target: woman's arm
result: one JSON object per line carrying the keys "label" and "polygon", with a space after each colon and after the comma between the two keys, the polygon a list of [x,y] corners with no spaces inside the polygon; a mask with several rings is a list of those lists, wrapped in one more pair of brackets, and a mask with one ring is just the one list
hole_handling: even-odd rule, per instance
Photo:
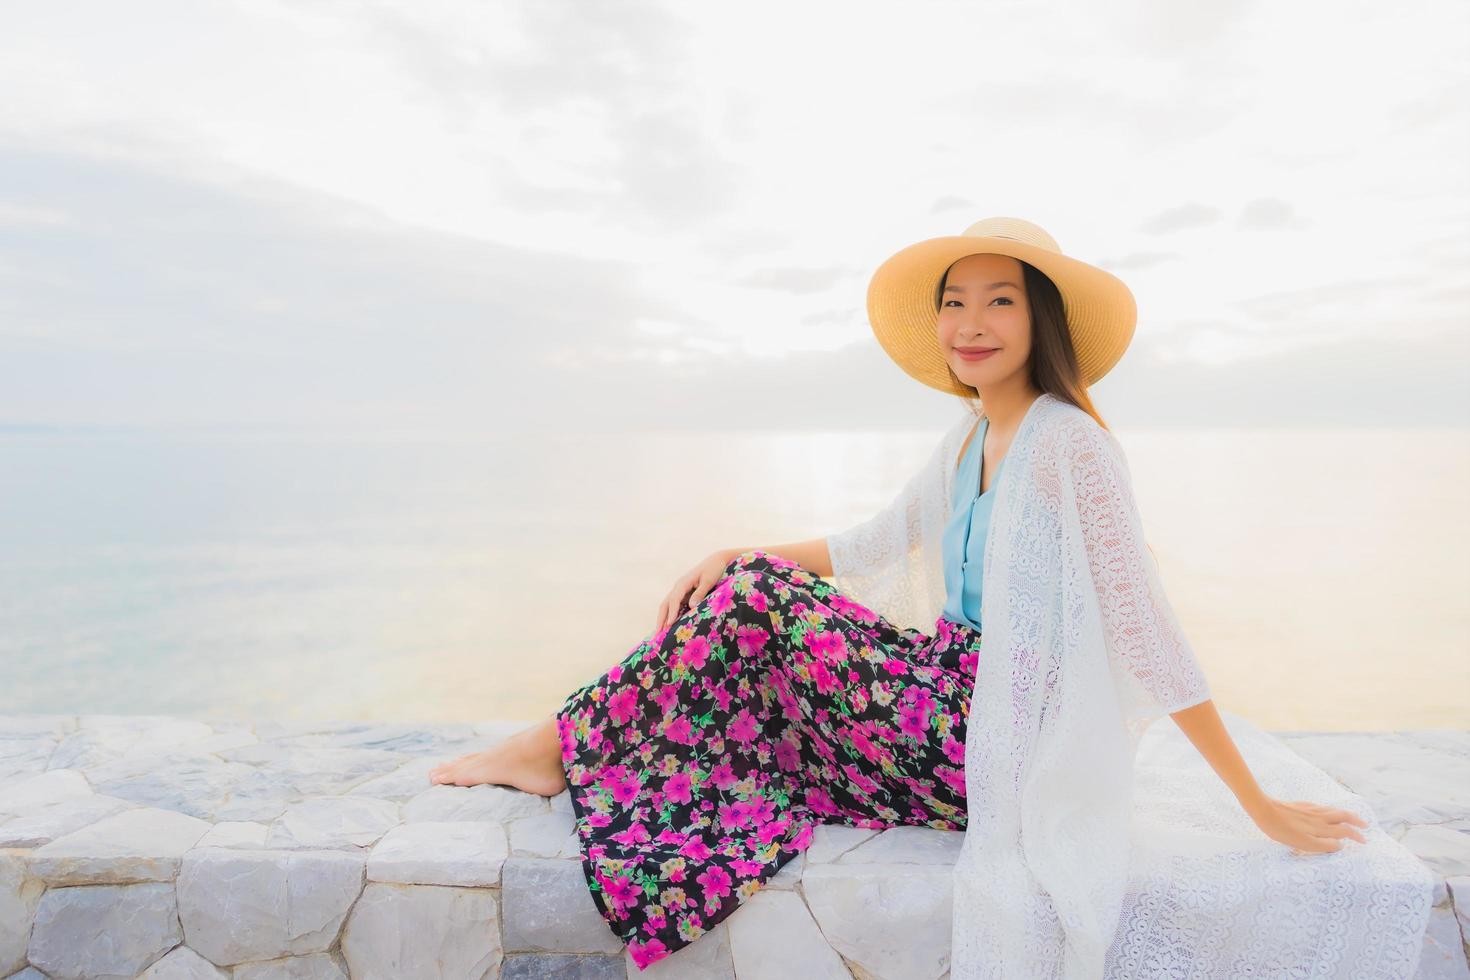
{"label": "woman's arm", "polygon": [[1244,810],[1267,836],[1300,852],[1319,853],[1340,850],[1342,838],[1366,843],[1366,838],[1354,827],[1367,827],[1367,821],[1353,811],[1300,801],[1279,801],[1264,792],[1249,769],[1211,700],[1171,713],[1171,717],[1216,773],[1235,795]]}
{"label": "woman's arm", "polygon": [[823,577],[830,577],[833,572],[826,536],[803,541],[752,548],[737,548],[725,549],[726,560],[733,559],[736,555],[752,550],[759,550],[794,562],[813,574]]}
{"label": "woman's arm", "polygon": [[1365,840],[1353,825],[1366,826],[1366,822],[1350,811],[1301,801],[1279,801],[1266,794],[1252,774],[1218,713],[1208,684],[1164,590],[1158,567],[1146,542],[1125,458],[1114,438],[1098,430],[1089,447],[1074,457],[1072,475],[1089,566],[1098,595],[1109,653],[1143,705],[1133,710],[1166,712],[1238,800],[1242,808],[1266,835],[1303,853],[1339,850],[1342,838]]}
{"label": "woman's arm", "polygon": [[1213,700],[1209,699],[1198,704],[1171,713],[1170,717],[1234,794],[1246,812],[1256,819],[1266,809],[1268,798],[1252,774],[1225,727]]}
{"label": "woman's arm", "polygon": [[1123,683],[1124,712],[1129,721],[1168,714],[1172,717],[1211,698],[1210,685],[1165,591],[1159,569],[1146,540],[1125,457],[1114,436],[1099,427],[1091,426],[1079,430],[1079,444],[1071,456],[1069,477],[1088,570],[1096,594],[1106,648],[1117,679]]}

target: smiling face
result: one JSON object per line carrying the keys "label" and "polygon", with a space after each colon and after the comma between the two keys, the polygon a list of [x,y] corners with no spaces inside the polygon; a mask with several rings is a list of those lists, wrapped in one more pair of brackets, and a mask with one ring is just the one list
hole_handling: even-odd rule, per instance
{"label": "smiling face", "polygon": [[956,261],[948,270],[938,312],[937,335],[942,352],[959,381],[982,390],[998,385],[1017,372],[1026,372],[1031,350],[1031,319],[1021,261],[1009,256],[986,253],[966,256]]}

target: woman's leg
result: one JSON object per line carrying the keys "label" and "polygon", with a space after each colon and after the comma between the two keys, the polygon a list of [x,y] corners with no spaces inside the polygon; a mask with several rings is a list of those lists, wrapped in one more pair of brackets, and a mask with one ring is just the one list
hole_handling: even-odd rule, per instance
{"label": "woman's leg", "polygon": [[[436,767],[428,773],[431,783],[470,786],[485,783],[509,785],[545,796],[555,796],[567,787],[562,745],[556,714],[485,750],[465,755]],[[675,626],[699,619],[696,610],[686,610],[679,618],[679,622],[656,632],[644,639],[622,663],[639,662],[659,646],[666,636],[673,636]],[[579,688],[579,693],[590,690],[606,678],[605,674],[598,679]],[[738,556],[727,565],[727,571],[735,569],[743,556]]]}
{"label": "woman's leg", "polygon": [[554,796],[567,787],[561,760],[561,747],[554,715],[483,751],[468,754],[434,768],[429,774],[431,783],[466,786],[485,783],[511,786],[543,796]]}

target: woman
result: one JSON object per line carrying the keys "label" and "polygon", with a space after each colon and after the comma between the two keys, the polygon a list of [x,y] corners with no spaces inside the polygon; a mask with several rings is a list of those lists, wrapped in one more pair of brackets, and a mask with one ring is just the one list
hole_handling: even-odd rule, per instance
{"label": "woman", "polygon": [[[431,781],[463,785],[492,781],[551,796],[569,784],[588,888],[640,970],[693,941],[733,912],[810,843],[817,823],[971,829],[956,868],[953,976],[1102,976],[1165,975],[1155,931],[1184,925],[1123,901],[1132,854],[1127,836],[1135,751],[1150,720],[1167,712],[1238,802],[1256,837],[1285,844],[1293,855],[1337,852],[1371,824],[1351,809],[1267,796],[1237,749],[1232,730],[1249,737],[1264,762],[1281,762],[1260,732],[1235,719],[1228,732],[1147,557],[1122,455],[1093,409],[1086,390],[1118,361],[1132,336],[1136,312],[1132,295],[1115,276],[1063,254],[1043,229],[1018,219],[990,218],[954,235],[912,244],[883,263],[868,289],[869,316],[883,349],[914,379],[965,399],[966,411],[892,505],[864,524],[825,539],[713,553],[679,580],[659,608],[655,631],[605,674],[571,693],[553,717],[499,745],[436,768]],[[1394,950],[1418,943],[1429,890],[1410,869]],[[1217,946],[1220,977],[1254,968]],[[1281,772],[1321,773],[1295,756]],[[1172,963],[1207,962],[1192,949]],[[1281,786],[1328,786],[1281,778]],[[981,613],[992,634],[982,647]]]}

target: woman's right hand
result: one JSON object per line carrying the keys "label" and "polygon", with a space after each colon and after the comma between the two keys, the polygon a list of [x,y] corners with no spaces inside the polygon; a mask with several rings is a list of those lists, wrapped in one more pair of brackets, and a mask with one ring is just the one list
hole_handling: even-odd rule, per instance
{"label": "woman's right hand", "polygon": [[1295,854],[1341,851],[1344,838],[1366,844],[1366,838],[1355,827],[1368,827],[1367,821],[1351,810],[1316,804],[1306,801],[1282,801],[1266,796],[1264,804],[1250,816],[1267,836],[1290,847]]}
{"label": "woman's right hand", "polygon": [[654,632],[671,625],[686,611],[695,607],[724,575],[724,570],[731,560],[744,551],[738,549],[721,549],[704,558],[678,579],[658,608]]}

